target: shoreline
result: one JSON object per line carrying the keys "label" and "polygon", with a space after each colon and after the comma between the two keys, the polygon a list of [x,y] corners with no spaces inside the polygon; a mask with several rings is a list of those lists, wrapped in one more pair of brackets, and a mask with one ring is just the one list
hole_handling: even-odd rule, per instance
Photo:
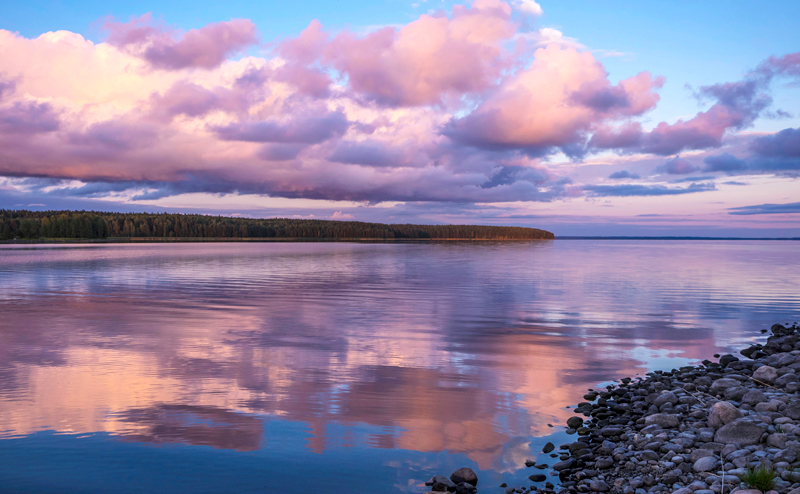
{"label": "shoreline", "polygon": [[738,357],[730,354],[719,357],[719,362],[704,360],[701,365],[648,373],[646,377],[633,379],[626,377],[602,390],[589,391],[574,409],[575,415],[567,420],[567,433],[576,435],[576,441],[558,446],[552,455],[559,461],[550,467],[562,482],[552,488],[507,488],[506,492],[552,492],[563,494],[606,492],[629,494],[719,494],[739,492],[743,494],[774,493],[800,494],[800,329],[795,322],[790,328],[775,323],[765,344],[755,344],[740,351]]}

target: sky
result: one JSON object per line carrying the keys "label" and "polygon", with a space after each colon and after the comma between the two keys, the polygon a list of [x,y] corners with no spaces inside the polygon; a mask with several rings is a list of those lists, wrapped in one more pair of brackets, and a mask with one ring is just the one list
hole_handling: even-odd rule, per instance
{"label": "sky", "polygon": [[461,223],[533,226],[565,235],[800,237],[800,3],[793,1],[626,2],[485,0],[464,3],[432,0],[245,2],[178,1],[65,1],[5,2],[0,13],[0,208],[204,213],[251,217],[286,217],[410,223]]}

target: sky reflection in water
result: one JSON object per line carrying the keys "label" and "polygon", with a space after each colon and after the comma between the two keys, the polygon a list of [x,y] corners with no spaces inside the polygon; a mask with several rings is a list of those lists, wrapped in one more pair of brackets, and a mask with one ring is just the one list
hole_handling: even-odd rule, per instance
{"label": "sky reflection in water", "polygon": [[420,492],[425,478],[469,464],[480,471],[481,486],[524,480],[532,472],[523,465],[548,440],[566,442],[561,425],[587,387],[654,368],[670,368],[724,351],[739,349],[772,323],[800,320],[800,259],[797,242],[645,241],[562,240],[518,243],[364,244],[332,243],[180,244],[0,247],[0,479],[0,490],[80,492],[113,488],[118,492],[311,492],[323,484],[326,492]]}

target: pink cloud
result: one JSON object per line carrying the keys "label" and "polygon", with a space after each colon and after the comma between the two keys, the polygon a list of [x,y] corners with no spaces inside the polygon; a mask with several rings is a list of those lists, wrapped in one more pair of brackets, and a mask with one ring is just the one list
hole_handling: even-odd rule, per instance
{"label": "pink cloud", "polygon": [[510,20],[511,11],[507,4],[498,0],[478,0],[470,7],[454,6],[452,17],[425,15],[401,28],[386,27],[362,36],[347,32],[342,32],[329,41],[318,21],[314,21],[298,38],[287,40],[278,49],[279,53],[293,63],[307,64],[320,59],[347,76],[350,88],[359,95],[383,105],[392,106],[411,106],[437,104],[449,95],[457,97],[467,93],[479,92],[493,85],[503,70],[509,67],[512,62],[501,45],[502,41],[510,39],[514,33],[514,27]]}
{"label": "pink cloud", "polygon": [[180,35],[175,31],[167,30],[162,26],[154,26],[150,13],[125,23],[110,21],[103,26],[110,33],[107,42],[148,61],[154,68],[166,70],[177,70],[189,68],[213,69],[218,66],[230,56],[257,42],[258,37],[255,25],[248,19],[239,19],[209,24],[199,29],[194,29]]}
{"label": "pink cloud", "polygon": [[653,108],[660,98],[654,91],[663,84],[663,78],[654,78],[645,71],[614,86],[608,81],[605,69],[589,52],[580,52],[573,48],[564,48],[553,44],[535,51],[535,59],[530,67],[507,81],[472,113],[463,118],[454,120],[447,134],[461,142],[489,148],[520,148],[542,153],[553,147],[565,148],[582,143],[585,135],[597,124],[607,120],[639,115]]}

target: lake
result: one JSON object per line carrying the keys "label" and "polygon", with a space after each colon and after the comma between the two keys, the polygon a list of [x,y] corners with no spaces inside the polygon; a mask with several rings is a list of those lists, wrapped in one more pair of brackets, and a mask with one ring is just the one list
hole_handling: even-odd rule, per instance
{"label": "lake", "polygon": [[502,492],[498,484],[529,485],[528,474],[549,472],[524,467],[525,459],[554,463],[540,448],[550,440],[557,445],[569,441],[562,424],[588,388],[657,369],[671,369],[763,340],[762,329],[800,319],[800,243],[787,241],[557,240],[553,241],[406,243],[215,243],[0,246],[0,492],[397,493],[426,491],[425,480],[470,465],[479,475],[479,492]]}

